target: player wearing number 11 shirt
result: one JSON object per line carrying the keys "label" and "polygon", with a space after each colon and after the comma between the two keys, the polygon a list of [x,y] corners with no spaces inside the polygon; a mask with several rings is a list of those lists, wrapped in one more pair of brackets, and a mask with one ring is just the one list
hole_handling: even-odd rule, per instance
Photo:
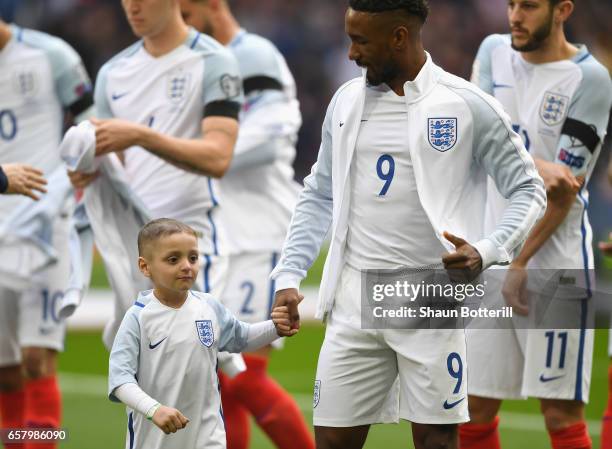
{"label": "player wearing number 11 shirt", "polygon": [[[415,448],[456,447],[457,423],[468,421],[464,330],[416,330],[394,329],[368,330],[361,327],[361,277],[364,269],[449,268],[460,270],[470,280],[493,263],[505,263],[513,249],[522,242],[541,213],[545,202],[544,188],[531,159],[499,103],[469,83],[441,70],[424,50],[419,36],[428,11],[425,1],[407,0],[386,1],[350,0],[344,24],[351,41],[349,58],[365,69],[364,76],[348,82],[337,91],[328,108],[323,125],[320,153],[298,201],[280,260],[272,275],[276,280],[276,305],[290,304],[294,326],[299,326],[297,308],[299,283],[317,255],[330,225],[331,243],[322,279],[317,317],[327,317],[326,335],[319,358],[315,383],[314,408],[315,435],[318,448],[344,447],[359,448],[364,444],[370,424],[401,418],[412,422]],[[484,218],[486,175],[491,175],[510,202],[499,226],[487,236],[479,224]],[[399,377],[399,393],[392,387]]]}

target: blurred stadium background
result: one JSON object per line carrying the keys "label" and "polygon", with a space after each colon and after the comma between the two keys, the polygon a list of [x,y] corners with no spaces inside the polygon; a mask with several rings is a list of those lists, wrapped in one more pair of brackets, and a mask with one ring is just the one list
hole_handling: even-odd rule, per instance
{"label": "blurred stadium background", "polygon": [[[358,69],[346,57],[348,42],[344,34],[343,17],[347,2],[343,0],[229,0],[242,26],[271,39],[285,56],[296,79],[304,124],[301,130],[295,167],[297,180],[301,181],[308,172],[318,151],[322,118],[332,94],[341,83],[358,74]],[[83,320],[72,323],[60,364],[61,380],[65,398],[64,427],[69,430],[70,439],[59,447],[75,449],[101,449],[124,447],[126,419],[123,407],[109,402],[106,397],[107,354],[102,346],[99,328],[83,330]],[[135,40],[123,15],[120,0],[0,0],[0,8],[14,11],[14,23],[37,29],[62,37],[80,53],[93,80],[105,61]],[[430,0],[431,12],[424,36],[425,46],[437,63],[450,72],[468,79],[479,43],[490,33],[507,31],[506,0]],[[287,341],[285,350],[275,353],[272,359],[271,370],[278,380],[295,395],[309,421],[311,417],[312,387],[318,353],[324,330],[317,322],[305,325],[299,337]],[[570,40],[587,44],[590,50],[608,69],[612,69],[612,42],[609,25],[612,19],[612,0],[580,0],[569,24],[568,33]],[[506,402],[503,409],[501,425],[503,447],[507,449],[534,449],[550,447],[536,401]],[[610,133],[590,186],[591,195],[590,214],[596,240],[605,239],[612,228],[612,190],[604,174],[610,155]],[[594,447],[598,447],[599,422],[607,396],[607,331],[597,331],[591,397],[587,412]],[[398,425],[375,426],[366,445],[369,449],[384,447],[388,449],[412,447],[407,423]],[[107,285],[102,265],[97,261],[93,284],[101,301],[109,301],[110,295],[103,293]],[[306,284],[314,295],[323,265],[321,258],[310,272]],[[611,279],[612,264],[596,251],[600,279]],[[254,430],[252,448],[261,449],[273,447],[259,431]],[[100,315],[100,310],[89,308],[90,314]]]}

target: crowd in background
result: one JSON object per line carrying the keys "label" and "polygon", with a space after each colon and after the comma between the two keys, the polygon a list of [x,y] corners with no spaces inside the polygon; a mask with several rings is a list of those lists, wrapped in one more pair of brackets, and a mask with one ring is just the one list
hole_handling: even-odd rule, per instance
{"label": "crowd in background", "polygon": [[[360,73],[357,67],[347,58],[348,40],[344,33],[344,15],[348,0],[228,0],[243,27],[271,39],[285,56],[296,79],[304,122],[298,144],[298,155],[295,163],[296,177],[299,181],[307,174],[316,157],[320,140],[320,128],[327,105],[337,86]],[[101,65],[136,39],[131,32],[121,9],[121,0],[0,0],[18,3],[14,21],[19,25],[39,29],[64,38],[80,53],[90,74],[94,79]],[[490,33],[507,33],[506,0],[430,0],[430,15],[423,35],[426,50],[430,52],[435,62],[446,70],[465,78],[469,77],[473,60],[482,39]],[[570,41],[584,43],[603,64],[612,70],[612,41],[610,37],[609,24],[612,17],[612,2],[597,0],[582,0],[576,3],[576,10],[569,23],[567,30]],[[610,151],[609,137],[591,184],[592,201],[591,218],[596,237],[604,238],[612,226],[612,188],[607,182],[605,171]]]}

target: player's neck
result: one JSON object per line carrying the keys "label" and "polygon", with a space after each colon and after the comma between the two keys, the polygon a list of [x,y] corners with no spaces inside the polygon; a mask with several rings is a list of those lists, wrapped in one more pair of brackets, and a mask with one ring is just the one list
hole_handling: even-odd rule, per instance
{"label": "player's neck", "polygon": [[406,82],[415,80],[426,62],[427,58],[426,54],[422,46],[418,45],[413,51],[408,52],[408,56],[400,63],[400,70],[398,76],[386,84],[399,96],[404,96],[404,86]]}
{"label": "player's neck", "polygon": [[231,13],[227,12],[225,13],[219,13],[216,22],[214,29],[214,33],[213,37],[224,46],[228,45],[234,38],[238,33],[240,29],[240,26],[236,19],[233,17]]}
{"label": "player's neck", "polygon": [[171,308],[180,308],[185,302],[187,298],[188,292],[186,291],[180,291],[178,292],[156,287],[153,292],[154,296],[159,300],[159,302]]}
{"label": "player's neck", "polygon": [[541,64],[555,62],[570,59],[578,53],[579,49],[567,41],[563,32],[550,35],[547,40],[543,43],[541,47],[534,51],[521,53],[524,60],[532,64]]}
{"label": "player's neck", "polygon": [[10,27],[6,23],[2,22],[1,24],[0,22],[0,50],[1,50],[7,45],[10,40],[12,35]]}
{"label": "player's neck", "polygon": [[149,54],[155,57],[160,57],[170,52],[184,43],[187,38],[189,31],[188,27],[179,17],[161,31],[154,35],[145,36],[143,39],[145,48]]}

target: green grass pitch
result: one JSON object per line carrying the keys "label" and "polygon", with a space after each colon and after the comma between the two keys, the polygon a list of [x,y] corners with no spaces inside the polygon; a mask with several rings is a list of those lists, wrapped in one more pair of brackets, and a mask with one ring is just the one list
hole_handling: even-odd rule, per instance
{"label": "green grass pitch", "polygon": [[[104,449],[124,447],[126,428],[126,418],[123,406],[109,401],[106,397],[107,354],[101,343],[99,332],[69,333],[66,344],[66,351],[60,358],[61,383],[64,393],[64,426],[69,432],[69,440],[59,447],[67,449]],[[313,382],[318,354],[324,331],[322,326],[313,323],[304,325],[299,335],[287,340],[285,350],[274,352],[270,366],[271,374],[289,391],[294,394],[308,421],[312,420],[311,407]],[[543,430],[543,421],[538,415],[538,403],[531,401],[507,401],[502,409],[501,434],[504,449],[536,449],[549,447],[547,434]],[[587,408],[587,415],[594,442],[594,447],[598,447],[599,420],[604,409],[607,396],[607,331],[597,331],[590,404]],[[373,426],[366,445],[367,449],[396,449],[412,447],[409,425],[403,422],[398,425],[381,425]],[[265,449],[274,447],[259,430],[253,429],[251,449]]]}
{"label": "green grass pitch", "polygon": [[[95,449],[124,448],[126,432],[126,417],[123,405],[110,402],[106,397],[106,381],[108,356],[101,342],[100,331],[82,333],[71,333],[67,336],[66,349],[60,359],[60,377],[64,400],[64,413],[63,426],[69,430],[69,440],[59,446],[63,449]],[[324,329],[319,323],[304,324],[299,335],[287,340],[285,349],[273,353],[270,365],[271,374],[289,391],[293,394],[304,413],[308,422],[312,421],[312,392],[319,349],[323,339]],[[550,447],[536,400],[523,401],[507,401],[502,408],[501,419],[501,436],[503,449],[545,449]],[[600,420],[607,400],[607,330],[598,330],[596,336],[590,402],[586,410],[590,430],[595,448],[599,447]],[[365,449],[399,449],[412,448],[409,424],[403,422],[398,425],[377,425],[372,427]],[[274,448],[266,436],[253,425],[251,449],[263,449]],[[321,276],[323,261],[321,257],[314,265],[304,285],[316,285]],[[93,286],[99,288],[107,286],[104,270],[99,262],[94,266]]]}

